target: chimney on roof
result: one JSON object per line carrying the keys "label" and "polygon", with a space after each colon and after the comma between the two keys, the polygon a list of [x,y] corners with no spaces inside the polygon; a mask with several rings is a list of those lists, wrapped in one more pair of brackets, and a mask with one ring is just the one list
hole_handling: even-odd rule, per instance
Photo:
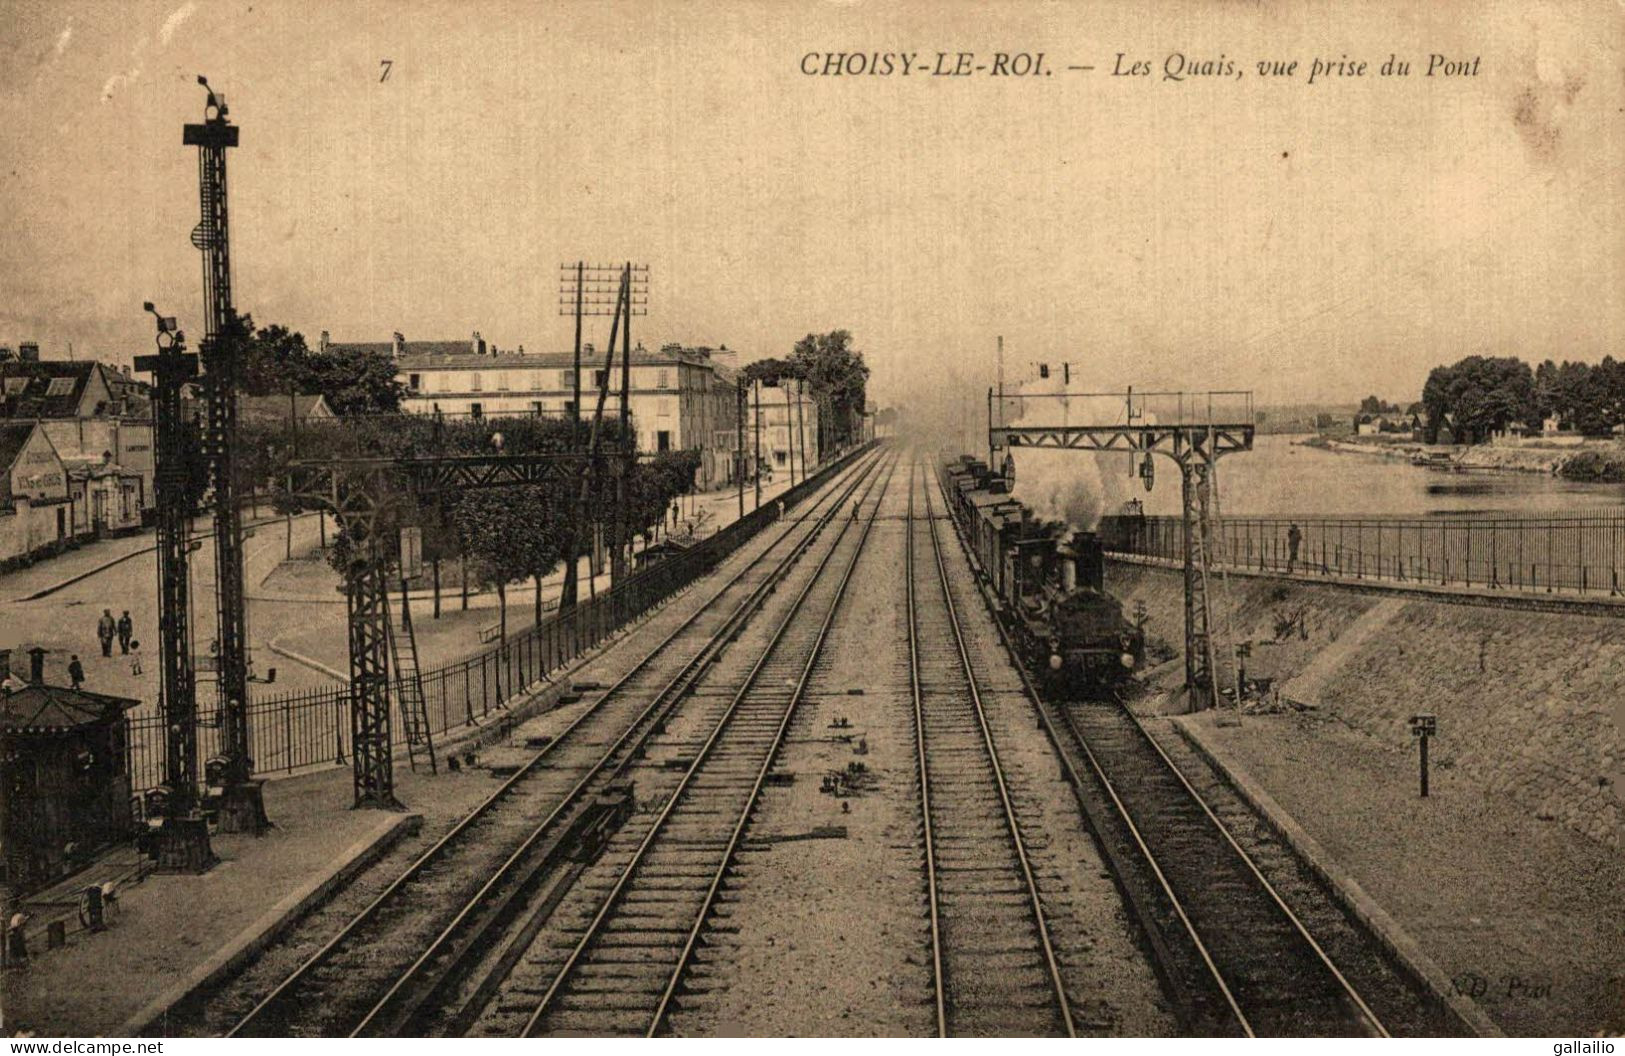
{"label": "chimney on roof", "polygon": [[392,333],[391,353],[393,357],[398,358],[403,354],[405,341],[404,337],[399,331]]}
{"label": "chimney on roof", "polygon": [[476,355],[484,355],[486,351],[486,343],[477,330],[472,332],[471,345],[471,352]]}
{"label": "chimney on roof", "polygon": [[521,342],[517,349],[517,354],[521,356],[525,354],[523,346]]}
{"label": "chimney on roof", "polygon": [[38,342],[27,341],[19,343],[18,356],[20,362],[39,362],[40,354]]}
{"label": "chimney on roof", "polygon": [[35,685],[44,685],[44,665],[47,649],[37,646],[28,650],[30,658],[30,682]]}
{"label": "chimney on roof", "polygon": [[328,350],[330,345],[330,336],[329,331],[325,330],[320,331],[318,343],[318,351],[325,354]]}

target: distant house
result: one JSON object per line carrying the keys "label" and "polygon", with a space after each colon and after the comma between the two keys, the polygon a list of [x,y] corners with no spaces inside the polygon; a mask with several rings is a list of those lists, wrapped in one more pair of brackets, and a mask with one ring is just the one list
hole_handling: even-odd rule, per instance
{"label": "distant house", "polygon": [[140,524],[141,511],[152,506],[154,465],[148,388],[127,373],[96,362],[43,360],[33,354],[31,358],[0,363],[0,421],[40,423],[62,460],[78,463],[83,494],[75,497],[76,508],[67,533],[75,537],[101,529],[118,530]]}
{"label": "distant house", "polygon": [[1375,413],[1365,412],[1355,416],[1354,423],[1356,435],[1365,436],[1384,434],[1414,434],[1420,426],[1420,416],[1395,413]]}
{"label": "distant house", "polygon": [[0,422],[0,567],[12,566],[61,549],[72,537],[70,496],[67,470],[45,430],[37,423]]}
{"label": "distant house", "polygon": [[1446,414],[1439,425],[1435,443],[1443,445],[1453,445],[1458,443],[1458,434],[1456,425],[1453,415]]}
{"label": "distant house", "polygon": [[25,419],[97,417],[117,412],[107,368],[97,362],[75,361],[35,361],[0,362],[0,416],[9,419]]}
{"label": "distant house", "polygon": [[239,421],[243,423],[286,423],[291,413],[295,421],[328,420],[337,417],[322,394],[298,394],[291,396],[243,396],[239,398]]}

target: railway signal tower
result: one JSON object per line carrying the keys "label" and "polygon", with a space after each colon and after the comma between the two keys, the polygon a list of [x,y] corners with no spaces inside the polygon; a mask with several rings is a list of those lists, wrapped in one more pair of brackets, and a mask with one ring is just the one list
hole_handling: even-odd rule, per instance
{"label": "railway signal tower", "polygon": [[[1124,451],[1148,464],[1152,455],[1167,456],[1180,467],[1184,550],[1183,556],[1186,688],[1194,707],[1216,707],[1219,695],[1208,584],[1217,515],[1216,466],[1222,455],[1252,450],[1255,430],[1251,391],[1143,392],[1128,390],[1126,406],[1124,393],[999,394],[1000,419],[989,427],[990,449],[1045,448],[1093,452]],[[1018,404],[1017,424],[1003,424],[1005,403]]]}
{"label": "railway signal tower", "polygon": [[252,779],[247,710],[248,661],[242,524],[236,475],[237,419],[241,348],[231,286],[226,150],[239,144],[239,129],[229,121],[226,101],[200,76],[198,81],[208,93],[203,122],[184,125],[183,144],[198,147],[201,218],[190,239],[203,256],[205,335],[200,345],[206,402],[204,442],[213,494],[215,536],[217,711],[220,730],[220,756],[206,767],[208,782],[218,788],[219,825],[226,832],[261,832],[269,824],[263,807],[262,783]]}
{"label": "railway signal tower", "polygon": [[160,645],[160,712],[164,720],[165,793],[159,809],[163,815],[157,835],[159,867],[179,871],[202,871],[213,862],[207,822],[199,810],[199,782],[195,676],[190,648],[189,559],[192,503],[182,406],[182,388],[198,374],[197,356],[185,351],[185,339],[174,318],[162,316],[149,301],[144,306],[156,319],[156,353],[135,357],[135,370],[154,375],[156,541],[158,558]]}

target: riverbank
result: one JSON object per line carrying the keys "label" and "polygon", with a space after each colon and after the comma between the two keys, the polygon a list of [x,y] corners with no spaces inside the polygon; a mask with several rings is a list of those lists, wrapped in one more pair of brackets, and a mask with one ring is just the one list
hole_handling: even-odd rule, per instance
{"label": "riverbank", "polygon": [[1546,474],[1581,483],[1625,483],[1625,445],[1613,440],[1593,440],[1564,444],[1525,444],[1433,445],[1376,438],[1333,439],[1317,435],[1292,441],[1297,445],[1325,451],[1410,463],[1418,456],[1449,459],[1448,467],[1464,470]]}

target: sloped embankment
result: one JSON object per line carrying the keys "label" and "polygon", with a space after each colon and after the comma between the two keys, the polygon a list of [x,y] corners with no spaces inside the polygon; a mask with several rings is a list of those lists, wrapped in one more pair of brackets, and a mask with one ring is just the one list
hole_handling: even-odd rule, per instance
{"label": "sloped embankment", "polygon": [[[1235,638],[1255,642],[1248,673],[1279,678],[1283,693],[1387,745],[1407,745],[1406,719],[1419,711],[1437,714],[1441,736],[1432,745],[1440,766],[1454,767],[1489,794],[1506,797],[1531,815],[1560,823],[1598,842],[1619,846],[1621,769],[1620,734],[1614,713],[1625,693],[1625,627],[1620,617],[1539,612],[1504,606],[1455,604],[1253,577],[1231,577],[1224,588],[1215,581],[1215,604],[1228,595]],[[1143,602],[1151,634],[1178,650],[1182,641],[1181,579],[1176,572],[1111,563],[1107,584],[1131,608]],[[1215,610],[1220,631],[1226,629],[1222,610]],[[1281,624],[1293,625],[1276,641]]]}

